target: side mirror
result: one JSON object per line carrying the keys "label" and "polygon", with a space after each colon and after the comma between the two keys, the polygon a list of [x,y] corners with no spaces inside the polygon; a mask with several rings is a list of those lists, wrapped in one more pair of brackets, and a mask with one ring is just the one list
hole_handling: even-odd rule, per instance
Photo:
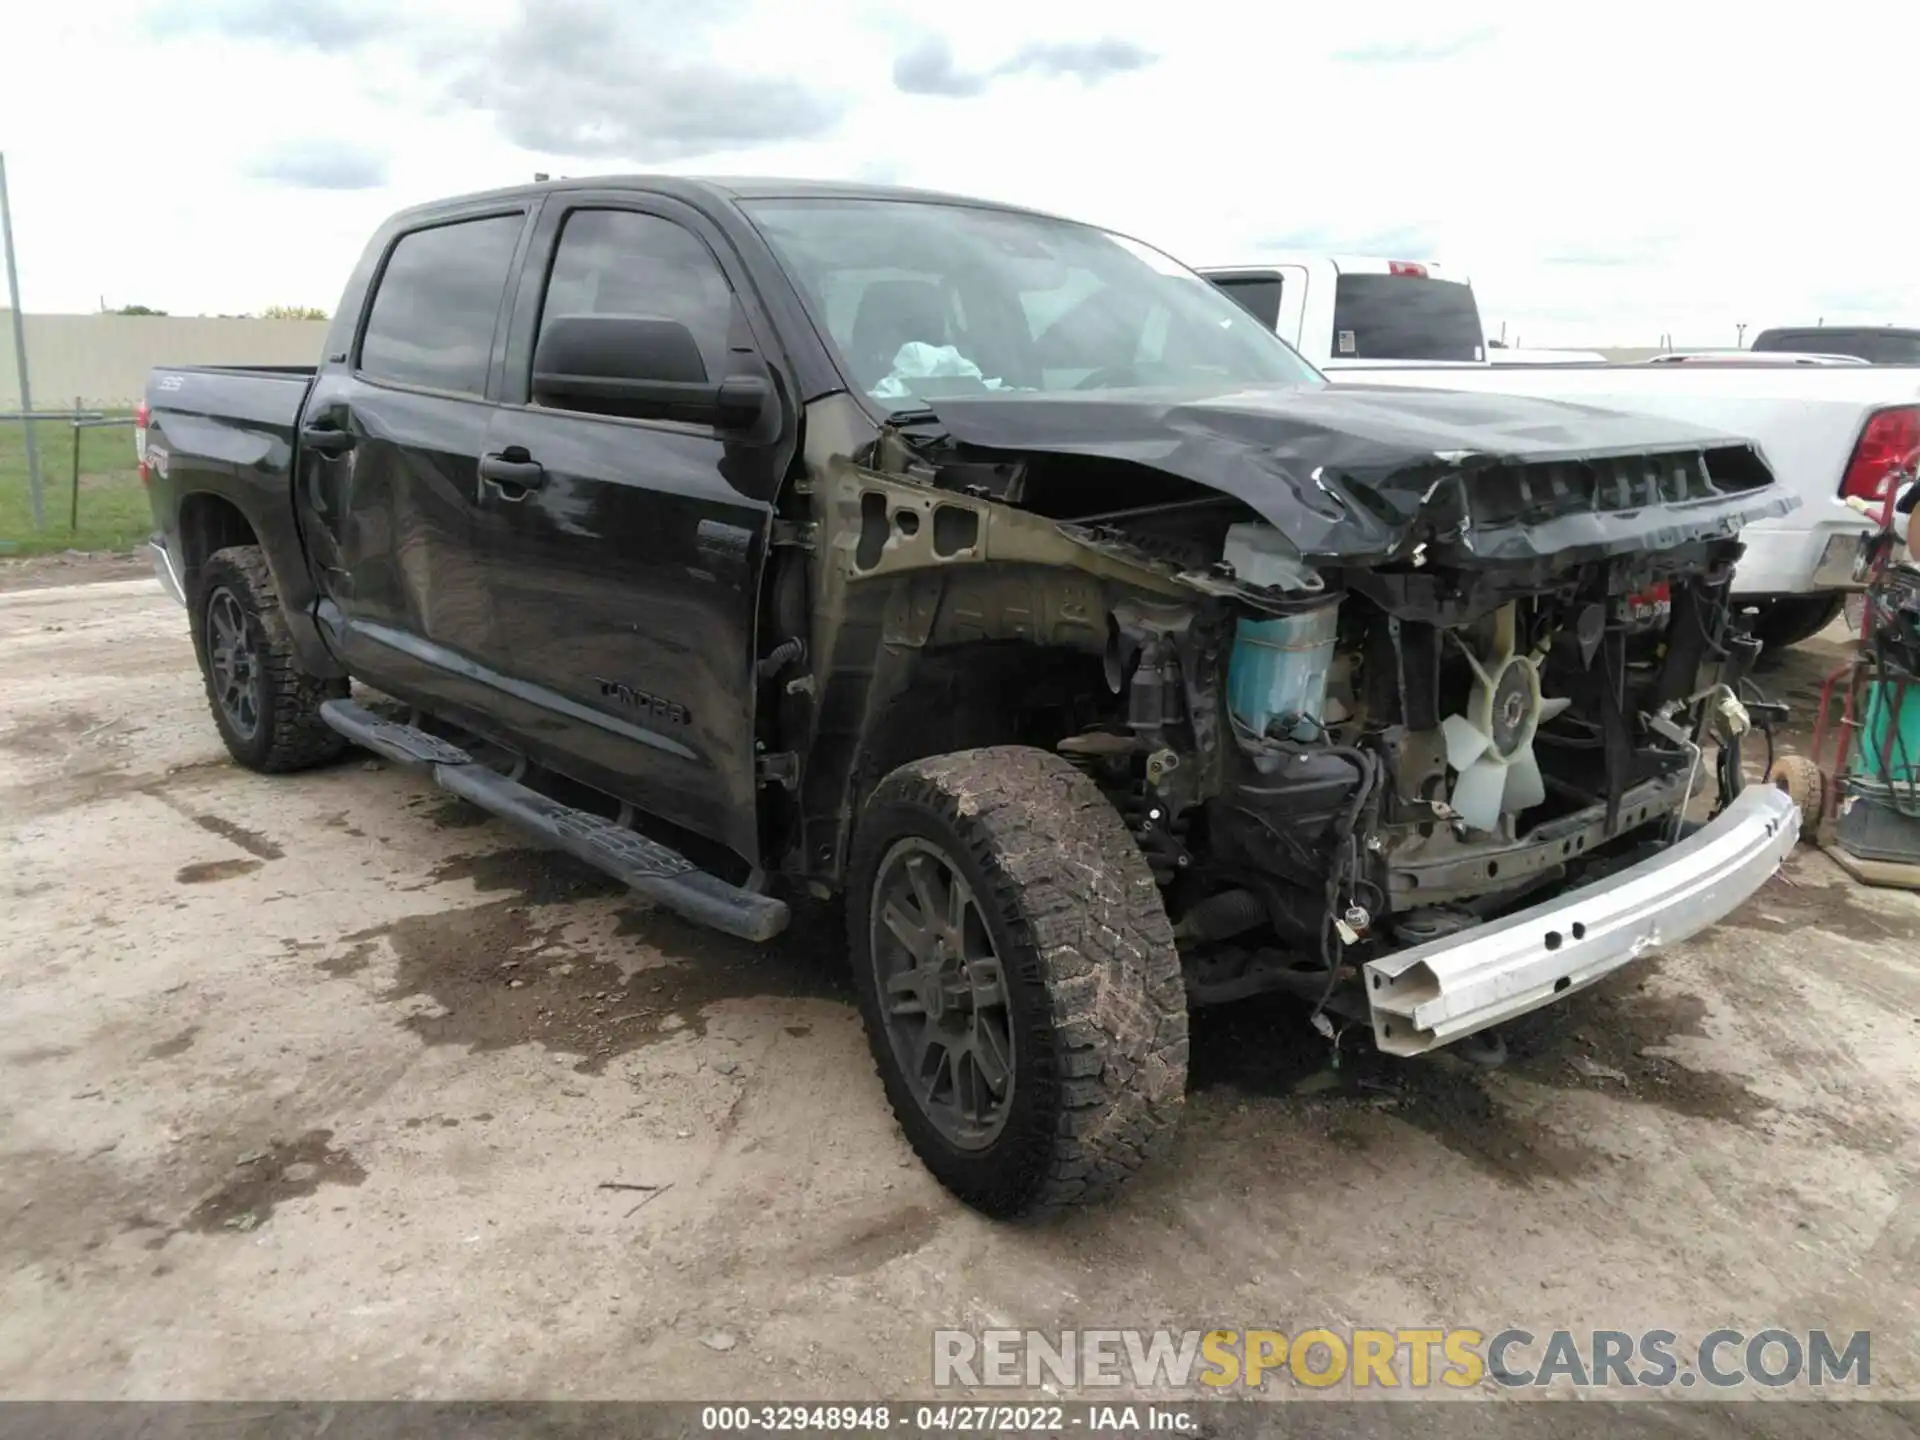
{"label": "side mirror", "polygon": [[617,315],[563,315],[548,320],[539,341],[533,363],[532,400],[542,406],[633,418],[669,420],[733,429],[752,429],[765,412],[772,395],[767,381],[756,374],[710,381],[698,346],[686,324],[669,318]]}

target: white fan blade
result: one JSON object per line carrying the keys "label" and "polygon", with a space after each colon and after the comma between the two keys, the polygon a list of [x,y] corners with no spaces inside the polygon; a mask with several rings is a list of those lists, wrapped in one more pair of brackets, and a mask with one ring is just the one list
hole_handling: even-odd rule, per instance
{"label": "white fan blade", "polygon": [[1441,724],[1446,744],[1448,764],[1456,771],[1465,772],[1494,745],[1492,738],[1461,715],[1449,715]]}
{"label": "white fan blade", "polygon": [[1542,803],[1547,796],[1539,766],[1530,745],[1510,757],[1506,773],[1506,781],[1502,802],[1502,809],[1517,813]]}
{"label": "white fan blade", "polygon": [[1543,724],[1557,716],[1568,708],[1572,703],[1570,698],[1544,698],[1540,700],[1538,710],[1538,723]]}
{"label": "white fan blade", "polygon": [[1459,776],[1450,799],[1450,805],[1466,824],[1476,829],[1490,832],[1497,827],[1506,783],[1506,765],[1490,760],[1475,764]]}

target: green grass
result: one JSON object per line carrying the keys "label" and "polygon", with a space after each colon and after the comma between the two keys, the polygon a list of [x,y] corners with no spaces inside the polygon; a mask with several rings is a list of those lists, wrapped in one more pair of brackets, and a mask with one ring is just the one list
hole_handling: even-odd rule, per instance
{"label": "green grass", "polygon": [[152,530],[149,502],[136,474],[131,426],[103,426],[80,431],[80,480],[77,528],[69,530],[74,430],[64,421],[33,421],[40,463],[45,524],[39,532],[33,528],[23,422],[0,422],[0,557],[76,550],[94,552],[128,550],[145,539]]}

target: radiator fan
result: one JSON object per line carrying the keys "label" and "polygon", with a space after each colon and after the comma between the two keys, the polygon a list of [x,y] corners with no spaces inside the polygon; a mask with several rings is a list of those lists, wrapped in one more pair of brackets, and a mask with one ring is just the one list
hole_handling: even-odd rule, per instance
{"label": "radiator fan", "polygon": [[1502,813],[1522,811],[1545,800],[1545,788],[1532,745],[1539,725],[1567,708],[1567,699],[1542,699],[1538,656],[1515,654],[1516,610],[1511,603],[1496,613],[1493,653],[1485,658],[1465,649],[1476,678],[1465,713],[1447,716],[1442,725],[1448,762],[1457,775],[1449,804],[1468,826],[1483,831],[1495,831]]}

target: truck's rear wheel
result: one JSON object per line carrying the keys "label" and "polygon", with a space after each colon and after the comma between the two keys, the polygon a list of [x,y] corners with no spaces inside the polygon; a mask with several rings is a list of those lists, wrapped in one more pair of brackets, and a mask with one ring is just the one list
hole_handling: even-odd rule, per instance
{"label": "truck's rear wheel", "polygon": [[1817,635],[1842,614],[1846,599],[1845,593],[1837,592],[1829,595],[1789,596],[1765,602],[1752,622],[1752,634],[1763,643],[1766,651],[1777,652]]}
{"label": "truck's rear wheel", "polygon": [[217,551],[200,567],[190,613],[193,636],[214,721],[231,755],[239,764],[259,772],[276,773],[303,769],[332,760],[344,751],[347,742],[324,724],[318,713],[321,702],[348,694],[348,681],[311,676],[300,669],[264,552],[255,546],[234,546]]}
{"label": "truck's rear wheel", "polygon": [[1092,782],[1060,758],[1026,747],[994,747],[916,761],[884,777],[863,808],[854,845],[848,905],[855,978],[876,1063],[898,1121],[922,1162],[959,1197],[990,1215],[1011,1216],[1093,1199],[1109,1191],[1171,1143],[1183,1105],[1188,1041],[1183,981],[1171,930],[1151,873],[1123,822]]}

